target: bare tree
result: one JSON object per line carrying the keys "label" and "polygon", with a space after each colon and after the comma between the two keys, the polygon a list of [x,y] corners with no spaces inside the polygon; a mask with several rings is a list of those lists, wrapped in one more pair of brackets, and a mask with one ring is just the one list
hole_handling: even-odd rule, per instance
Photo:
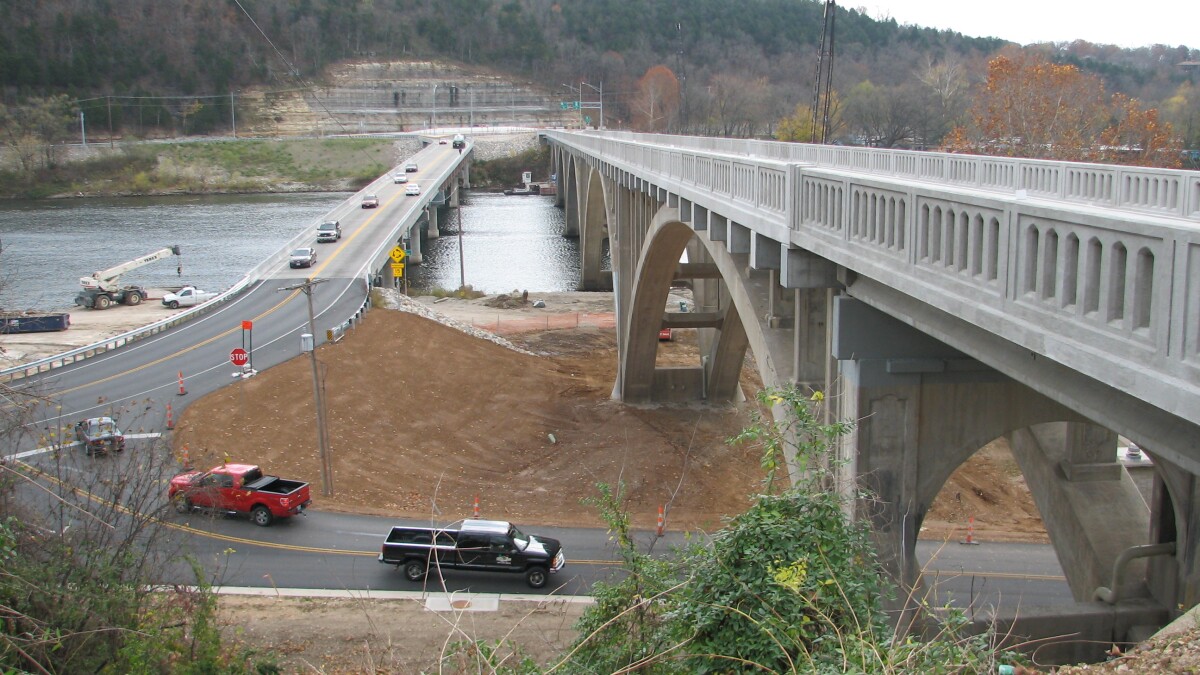
{"label": "bare tree", "polygon": [[23,105],[7,107],[0,105],[0,139],[16,156],[23,172],[28,174],[40,168],[51,168],[59,162],[62,142],[69,138],[76,114],[74,109],[65,94],[44,99],[29,99]]}

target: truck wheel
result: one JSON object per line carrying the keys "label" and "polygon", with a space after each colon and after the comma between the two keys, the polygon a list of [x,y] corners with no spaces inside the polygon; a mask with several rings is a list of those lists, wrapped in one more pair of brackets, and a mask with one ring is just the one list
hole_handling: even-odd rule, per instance
{"label": "truck wheel", "polygon": [[548,577],[548,573],[546,569],[542,567],[535,566],[527,570],[526,575],[526,581],[531,588],[540,589],[546,585]]}
{"label": "truck wheel", "polygon": [[260,505],[253,508],[251,514],[251,519],[257,526],[266,527],[271,525],[274,519],[274,517],[268,508]]}
{"label": "truck wheel", "polygon": [[177,513],[184,514],[190,513],[192,506],[190,501],[184,494],[177,494],[172,501],[174,507]]}
{"label": "truck wheel", "polygon": [[129,306],[134,306],[139,305],[142,301],[142,296],[140,292],[136,291],[130,291],[126,296],[125,300],[125,304]]}
{"label": "truck wheel", "polygon": [[422,580],[426,577],[427,571],[427,567],[424,561],[416,560],[408,560],[404,565],[403,569],[406,579],[412,582],[417,582]]}
{"label": "truck wheel", "polygon": [[179,302],[173,300],[168,303],[168,307],[171,309],[178,309],[179,307]]}
{"label": "truck wheel", "polygon": [[94,308],[98,310],[103,310],[108,308],[111,304],[111,300],[108,296],[104,295],[97,295],[94,300]]}

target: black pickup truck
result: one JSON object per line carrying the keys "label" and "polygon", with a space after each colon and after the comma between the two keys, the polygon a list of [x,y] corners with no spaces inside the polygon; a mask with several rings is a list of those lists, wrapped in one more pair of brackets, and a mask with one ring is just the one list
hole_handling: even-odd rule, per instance
{"label": "black pickup truck", "polygon": [[524,534],[509,522],[469,519],[456,528],[393,527],[383,543],[379,562],[398,566],[410,582],[423,581],[431,567],[438,571],[447,568],[524,574],[528,585],[533,588],[544,588],[550,574],[557,573],[566,563],[559,540]]}

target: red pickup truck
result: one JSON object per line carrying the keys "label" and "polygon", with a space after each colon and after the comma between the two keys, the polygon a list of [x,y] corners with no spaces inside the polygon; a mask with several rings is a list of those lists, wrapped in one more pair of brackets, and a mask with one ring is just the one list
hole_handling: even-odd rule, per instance
{"label": "red pickup truck", "polygon": [[204,509],[231,514],[248,514],[254,524],[265,527],[271,525],[276,518],[285,518],[301,513],[311,504],[309,483],[265,475],[257,465],[225,463],[206,472],[192,471],[171,478],[168,495],[177,512],[187,513],[195,509]]}

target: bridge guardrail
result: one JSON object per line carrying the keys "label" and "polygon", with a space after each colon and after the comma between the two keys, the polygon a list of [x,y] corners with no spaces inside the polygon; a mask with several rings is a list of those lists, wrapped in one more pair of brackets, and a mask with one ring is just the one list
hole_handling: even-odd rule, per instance
{"label": "bridge guardrail", "polygon": [[[1200,327],[1195,311],[1200,295],[1200,172],[1004,159],[815,146],[793,151],[794,144],[666,137],[666,145],[650,145],[659,138],[639,134],[589,133],[548,131],[543,134],[571,149],[689,200],[788,247],[803,247],[868,277],[878,279],[931,306],[972,321],[1031,351],[1043,352],[1100,381],[1119,380],[1126,391],[1186,419],[1200,419]],[[1046,185],[1059,185],[1060,176],[1077,176],[1073,195],[1097,187],[1108,197],[1096,201],[1026,190],[1040,172],[1056,173]],[[930,176],[952,164],[965,181],[931,181]],[[828,164],[785,159],[792,154],[827,159]],[[766,147],[765,159],[747,156],[748,148]],[[982,175],[999,176],[990,184]]]}
{"label": "bridge guardrail", "polygon": [[[659,148],[666,145],[698,152],[763,158],[787,162],[809,162],[831,169],[841,169],[999,192],[1017,195],[1022,193],[1044,199],[1095,205],[1132,212],[1192,218],[1200,216],[1200,172],[1180,170],[918,151],[823,145],[747,139],[733,139],[604,131],[586,133],[570,132],[573,142],[584,144],[609,139],[625,143],[650,143]],[[550,134],[565,132],[545,131]]]}

